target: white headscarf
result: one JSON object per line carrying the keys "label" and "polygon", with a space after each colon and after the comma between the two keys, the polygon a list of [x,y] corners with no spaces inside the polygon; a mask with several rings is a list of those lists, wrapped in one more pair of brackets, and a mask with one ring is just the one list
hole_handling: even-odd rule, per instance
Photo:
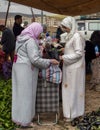
{"label": "white headscarf", "polygon": [[67,32],[66,41],[69,41],[73,36],[76,31],[76,26],[77,28],[76,23],[76,22],[74,18],[74,17],[69,16],[65,18],[64,18],[61,23],[61,25],[62,25],[72,30],[68,33]]}
{"label": "white headscarf", "polygon": [[66,31],[64,34],[63,32],[60,36],[60,43],[66,43],[66,37],[68,33]]}

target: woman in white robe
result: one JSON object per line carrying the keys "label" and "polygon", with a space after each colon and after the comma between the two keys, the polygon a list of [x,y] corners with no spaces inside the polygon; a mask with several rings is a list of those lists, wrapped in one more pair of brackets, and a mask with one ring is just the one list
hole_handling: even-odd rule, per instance
{"label": "woman in white robe", "polygon": [[63,60],[63,75],[62,88],[62,92],[63,110],[63,114],[66,122],[67,121],[71,121],[71,120],[84,114],[85,96],[85,67],[84,52],[85,42],[83,38],[81,36],[76,30],[76,23],[74,18],[70,16],[64,19],[63,19],[61,23],[63,31],[67,32],[66,38],[66,42],[64,50],[64,55],[60,56],[60,59]]}
{"label": "woman in white robe", "polygon": [[38,68],[46,68],[51,64],[58,64],[58,61],[57,61],[53,59],[52,60],[46,59],[41,58],[41,55],[38,43],[38,39],[40,34],[43,30],[42,26],[38,23],[34,22],[25,29],[24,29],[20,35],[21,36],[18,36],[16,44],[16,59],[14,59],[14,61],[12,71],[12,119],[16,124],[21,126],[24,127],[28,127],[33,126],[33,123],[31,123],[32,120],[35,115],[35,106],[36,92],[38,76]]}

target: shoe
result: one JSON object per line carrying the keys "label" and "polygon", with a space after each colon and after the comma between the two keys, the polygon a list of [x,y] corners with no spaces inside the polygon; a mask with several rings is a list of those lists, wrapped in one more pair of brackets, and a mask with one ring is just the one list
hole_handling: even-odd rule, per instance
{"label": "shoe", "polygon": [[23,129],[28,128],[32,128],[36,126],[36,124],[35,126],[32,122],[29,126],[20,126],[20,128],[25,128]]}
{"label": "shoe", "polygon": [[64,121],[68,123],[69,123],[74,119],[68,118],[64,118]]}

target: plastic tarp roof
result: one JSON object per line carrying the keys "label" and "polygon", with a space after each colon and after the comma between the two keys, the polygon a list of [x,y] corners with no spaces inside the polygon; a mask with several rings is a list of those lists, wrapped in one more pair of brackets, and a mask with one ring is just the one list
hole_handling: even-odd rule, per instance
{"label": "plastic tarp roof", "polygon": [[46,11],[58,14],[69,15],[75,16],[78,15],[84,15],[93,13],[100,12],[100,0],[10,0],[10,1],[25,5],[35,8],[45,11]]}

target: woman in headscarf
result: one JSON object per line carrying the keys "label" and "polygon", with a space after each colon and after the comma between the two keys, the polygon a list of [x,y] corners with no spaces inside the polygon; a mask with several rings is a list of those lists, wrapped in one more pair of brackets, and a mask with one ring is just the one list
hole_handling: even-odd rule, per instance
{"label": "woman in headscarf", "polygon": [[84,108],[85,90],[85,68],[84,51],[85,42],[84,40],[78,32],[77,33],[76,27],[76,23],[74,18],[69,16],[70,17],[66,17],[68,18],[63,19],[61,23],[63,31],[66,32],[67,32],[66,39],[65,38],[66,42],[64,51],[64,55],[60,56],[60,59],[63,60],[63,75],[62,88],[62,92],[63,110],[64,120],[66,121],[70,121],[77,117],[78,117],[84,114]]}
{"label": "woman in headscarf", "polygon": [[31,123],[32,120],[35,115],[35,108],[36,92],[38,76],[38,72],[39,68],[46,68],[50,66],[50,64],[59,64],[57,63],[59,62],[54,59],[45,59],[41,58],[41,52],[39,48],[39,43],[38,45],[40,35],[43,31],[43,29],[41,25],[39,23],[35,22],[34,22],[25,29],[22,32],[18,37],[16,43],[16,52],[15,50],[16,55],[13,66],[12,71],[12,119],[16,124],[21,126],[22,127],[32,127],[33,125],[33,123]]}

